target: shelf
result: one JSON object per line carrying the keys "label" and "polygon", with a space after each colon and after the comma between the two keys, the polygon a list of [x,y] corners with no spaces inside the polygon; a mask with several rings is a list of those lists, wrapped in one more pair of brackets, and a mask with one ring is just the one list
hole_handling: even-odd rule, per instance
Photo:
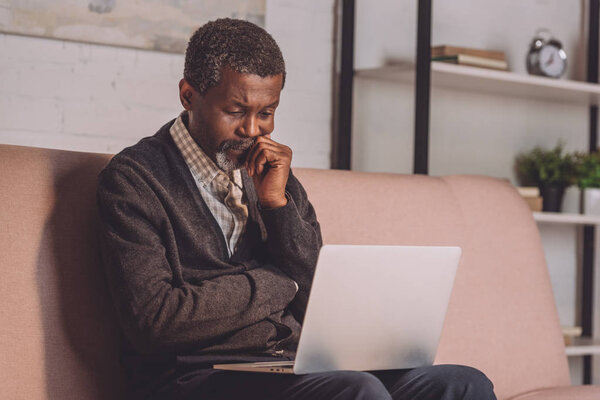
{"label": "shelf", "polygon": [[573,338],[572,341],[573,341],[571,345],[566,346],[566,356],[579,356],[596,354],[600,354],[600,339],[595,339],[579,337],[580,338]]}
{"label": "shelf", "polygon": [[[566,103],[600,105],[600,85],[583,82],[549,78],[515,73],[439,62],[431,62],[431,75],[432,87],[438,87],[508,96]],[[414,83],[414,64],[407,63],[387,66],[379,68],[358,70],[354,73],[357,77],[406,83]]]}
{"label": "shelf", "polygon": [[542,212],[533,212],[533,217],[536,222],[547,223],[554,223],[586,225],[600,225],[600,216],[595,216],[579,214],[560,213]]}

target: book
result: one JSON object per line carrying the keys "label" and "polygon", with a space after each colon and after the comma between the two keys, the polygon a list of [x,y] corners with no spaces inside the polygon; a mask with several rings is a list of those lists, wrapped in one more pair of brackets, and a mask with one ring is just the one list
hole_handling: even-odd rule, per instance
{"label": "book", "polygon": [[523,197],[532,212],[538,212],[542,211],[543,207],[543,199],[540,195],[536,197]]}
{"label": "book", "polygon": [[568,346],[572,344],[573,342],[573,338],[582,336],[582,328],[578,326],[561,326],[561,328],[565,345]]}
{"label": "book", "polygon": [[440,46],[436,46],[431,48],[431,57],[434,58],[448,56],[455,56],[461,54],[491,59],[502,61],[505,61],[505,56],[504,52],[499,51],[487,50],[476,49],[453,46],[442,45]]}
{"label": "book", "polygon": [[561,326],[561,328],[563,335],[568,336],[574,337],[578,337],[582,336],[582,327],[578,326]]}
{"label": "book", "polygon": [[538,187],[532,186],[521,186],[523,187],[518,187],[516,188],[521,195],[521,196],[526,197],[536,197],[540,196],[540,191]]}
{"label": "book", "polygon": [[540,191],[538,187],[516,187],[517,190],[527,203],[532,212],[538,212],[542,210],[543,203],[543,199],[540,195]]}
{"label": "book", "polygon": [[474,56],[462,54],[457,54],[459,55],[447,56],[434,57],[430,60],[434,61],[458,64],[479,67],[501,70],[508,70],[508,65],[506,61],[488,58]]}

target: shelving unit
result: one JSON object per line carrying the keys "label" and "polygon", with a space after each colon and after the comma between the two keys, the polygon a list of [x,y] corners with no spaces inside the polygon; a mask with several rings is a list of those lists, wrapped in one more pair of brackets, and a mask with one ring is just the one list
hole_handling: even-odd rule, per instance
{"label": "shelving unit", "polygon": [[[595,225],[600,225],[600,216],[588,215],[569,213],[539,212],[533,212],[534,220],[539,223],[563,224],[572,225],[580,225],[584,226]],[[566,355],[571,357],[574,356],[586,356],[600,354],[600,339],[595,339],[588,337],[574,337],[571,344],[566,346]]]}
{"label": "shelving unit", "polygon": [[566,346],[566,356],[583,356],[596,354],[600,354],[600,339],[593,339],[581,337],[572,338],[573,344]]}
{"label": "shelving unit", "polygon": [[[463,91],[469,91],[576,105],[589,106],[589,138],[588,152],[598,148],[598,106],[600,102],[599,68],[600,0],[588,1],[587,82],[579,82],[546,78],[431,61],[432,0],[422,0],[418,1],[417,24],[417,45],[416,64],[391,65],[380,68],[354,71],[354,34],[355,0],[342,0],[340,69],[336,125],[333,136],[332,159],[332,168],[351,169],[350,157],[352,152],[352,98],[354,77],[384,80],[413,84],[415,89],[414,147],[413,170],[414,174],[429,174],[429,142],[430,92],[432,87],[440,87]],[[583,335],[590,338],[593,334],[593,313],[595,233],[595,225],[600,225],[600,217],[589,217],[571,214],[534,214],[539,224],[553,223],[581,225],[583,232],[582,283],[582,299],[581,322]],[[567,355],[584,355],[583,382],[590,384],[592,375],[592,363],[591,354],[600,354],[600,342],[579,337],[575,344],[567,349]]]}
{"label": "shelving unit", "polygon": [[578,214],[566,213],[537,212],[536,212],[534,212],[533,216],[536,221],[542,223],[560,223],[565,224],[588,225],[600,225],[600,216],[594,216]]}
{"label": "shelving unit", "polygon": [[[595,105],[600,104],[600,85],[591,83],[556,79],[512,73],[513,72],[502,71],[458,65],[440,62],[431,62],[431,86],[499,95],[576,104]],[[355,77],[391,81],[409,84],[414,84],[415,78],[415,65],[407,63],[376,68],[356,70]]]}

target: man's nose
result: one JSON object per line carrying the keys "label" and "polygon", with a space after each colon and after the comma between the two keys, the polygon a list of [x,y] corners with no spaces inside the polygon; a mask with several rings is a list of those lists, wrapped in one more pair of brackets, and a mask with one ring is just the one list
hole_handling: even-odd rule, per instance
{"label": "man's nose", "polygon": [[261,132],[259,124],[259,122],[256,117],[252,116],[248,116],[244,121],[242,128],[242,132],[244,136],[249,137],[254,137],[259,136]]}

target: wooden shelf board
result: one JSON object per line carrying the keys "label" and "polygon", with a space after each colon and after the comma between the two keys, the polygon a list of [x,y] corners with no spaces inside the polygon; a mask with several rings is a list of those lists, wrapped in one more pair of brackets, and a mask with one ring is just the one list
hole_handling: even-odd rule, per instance
{"label": "wooden shelf board", "polygon": [[[600,85],[583,82],[534,76],[503,71],[437,62],[432,62],[431,66],[432,76],[432,88],[441,87],[483,93],[490,93],[515,97],[528,98],[565,103],[586,104],[600,104]],[[373,79],[410,83],[414,83],[414,64],[406,63],[371,69],[356,70],[356,76]]]}
{"label": "wooden shelf board", "polygon": [[580,338],[573,338],[573,344],[566,346],[566,352],[567,356],[579,356],[596,354],[600,354],[600,339],[595,339],[579,337]]}
{"label": "wooden shelf board", "polygon": [[600,216],[585,215],[581,214],[561,213],[539,212],[533,212],[533,216],[535,221],[542,223],[561,223],[565,224],[596,225],[600,225]]}

